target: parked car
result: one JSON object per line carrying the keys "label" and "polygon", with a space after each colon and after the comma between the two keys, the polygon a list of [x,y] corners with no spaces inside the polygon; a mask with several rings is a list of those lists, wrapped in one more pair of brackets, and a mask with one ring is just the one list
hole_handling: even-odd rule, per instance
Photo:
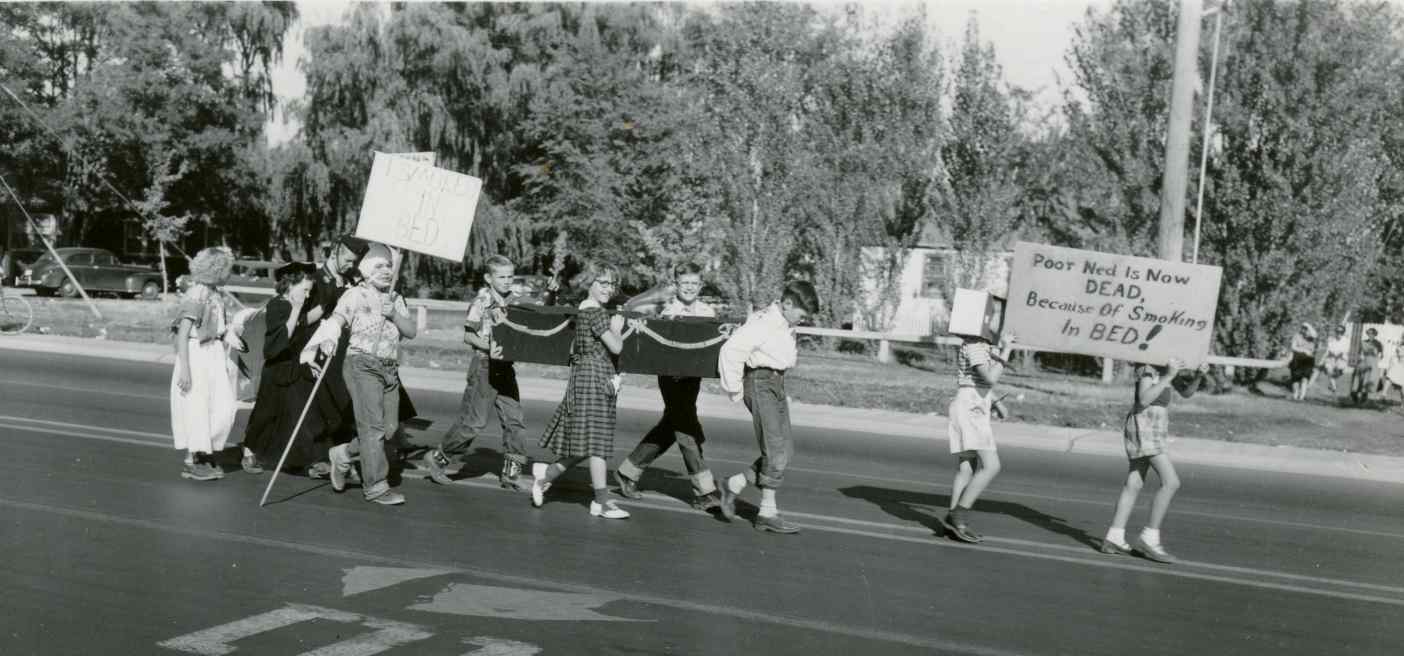
{"label": "parked car", "polygon": [[[176,291],[176,281],[182,276],[189,273],[189,259],[183,256],[174,254],[167,254],[165,260],[167,291]],[[152,254],[118,254],[119,261],[146,267],[157,271],[161,270],[160,256]]]}
{"label": "parked car", "polygon": [[24,272],[28,268],[46,252],[43,248],[15,248],[6,252],[0,259],[0,285],[9,286],[17,286],[17,280]]}
{"label": "parked car", "polygon": [[[103,249],[79,247],[55,248],[58,256],[86,291],[94,293],[108,293],[129,297],[157,298],[162,290],[161,273],[145,266],[120,264],[111,252]],[[38,295],[44,296],[56,294],[66,297],[78,296],[78,290],[68,278],[51,253],[45,253],[20,275],[17,286],[33,287]]]}

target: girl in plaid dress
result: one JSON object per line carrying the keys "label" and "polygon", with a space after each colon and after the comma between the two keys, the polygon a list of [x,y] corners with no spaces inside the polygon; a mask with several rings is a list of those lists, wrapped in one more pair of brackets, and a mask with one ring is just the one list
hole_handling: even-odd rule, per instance
{"label": "girl in plaid dress", "polygon": [[607,487],[607,459],[612,456],[619,379],[614,358],[622,350],[624,319],[621,315],[609,316],[602,306],[614,296],[618,280],[618,273],[612,266],[588,265],[577,279],[577,286],[588,285],[588,297],[580,303],[571,358],[571,371],[564,399],[549,422],[539,445],[558,455],[558,460],[549,466],[545,463],[533,463],[532,505],[539,508],[544,502],[544,494],[554,479],[582,460],[588,460],[594,499],[590,505],[590,515],[614,519],[625,519],[630,515],[609,498]]}
{"label": "girl in plaid dress", "polygon": [[1153,500],[1149,522],[1139,535],[1139,551],[1149,559],[1164,563],[1176,563],[1176,558],[1165,550],[1160,540],[1160,527],[1180,483],[1168,453],[1168,409],[1172,396],[1172,386],[1184,399],[1192,396],[1204,381],[1208,364],[1202,364],[1189,384],[1177,385],[1173,383],[1183,364],[1173,357],[1165,368],[1148,365],[1137,365],[1134,404],[1124,423],[1124,445],[1130,463],[1127,478],[1117,504],[1112,524],[1102,544],[1101,552],[1111,554],[1128,554],[1133,548],[1125,539],[1125,527],[1143,485],[1148,470],[1154,468],[1162,483]]}

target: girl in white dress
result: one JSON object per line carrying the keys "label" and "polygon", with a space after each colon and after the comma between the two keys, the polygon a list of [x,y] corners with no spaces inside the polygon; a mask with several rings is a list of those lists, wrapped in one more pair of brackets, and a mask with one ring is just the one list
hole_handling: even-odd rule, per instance
{"label": "girl in white dress", "polygon": [[208,248],[199,252],[190,264],[190,285],[182,295],[173,325],[176,359],[171,382],[171,413],[174,448],[188,451],[181,474],[185,478],[202,481],[223,478],[223,470],[213,463],[212,455],[224,449],[235,420],[237,387],[236,382],[237,370],[231,362],[226,339],[239,339],[228,327],[220,287],[228,280],[233,264],[232,254],[225,248]]}

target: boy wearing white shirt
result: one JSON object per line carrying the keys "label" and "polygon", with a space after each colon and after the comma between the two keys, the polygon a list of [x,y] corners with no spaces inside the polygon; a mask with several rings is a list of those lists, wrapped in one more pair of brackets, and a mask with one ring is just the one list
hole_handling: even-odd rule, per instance
{"label": "boy wearing white shirt", "polygon": [[734,401],[744,401],[753,418],[753,424],[761,454],[750,470],[731,476],[721,488],[721,513],[728,519],[735,518],[736,497],[750,483],[761,489],[762,498],[760,510],[752,525],[758,530],[786,534],[799,533],[799,527],[787,521],[779,515],[776,497],[793,450],[788,398],[784,386],[784,372],[796,365],[798,355],[793,327],[817,311],[818,301],[813,285],[802,280],[786,285],[781,301],[751,315],[721,348],[718,365],[721,386]]}

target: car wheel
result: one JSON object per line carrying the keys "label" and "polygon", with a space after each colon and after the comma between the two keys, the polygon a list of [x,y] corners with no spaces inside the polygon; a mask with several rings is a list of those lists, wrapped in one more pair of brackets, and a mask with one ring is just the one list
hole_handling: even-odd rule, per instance
{"label": "car wheel", "polygon": [[161,285],[154,281],[148,281],[143,285],[140,297],[149,300],[158,299],[162,290]]}
{"label": "car wheel", "polygon": [[58,294],[65,298],[73,298],[79,295],[76,285],[70,280],[65,280],[58,289]]}

